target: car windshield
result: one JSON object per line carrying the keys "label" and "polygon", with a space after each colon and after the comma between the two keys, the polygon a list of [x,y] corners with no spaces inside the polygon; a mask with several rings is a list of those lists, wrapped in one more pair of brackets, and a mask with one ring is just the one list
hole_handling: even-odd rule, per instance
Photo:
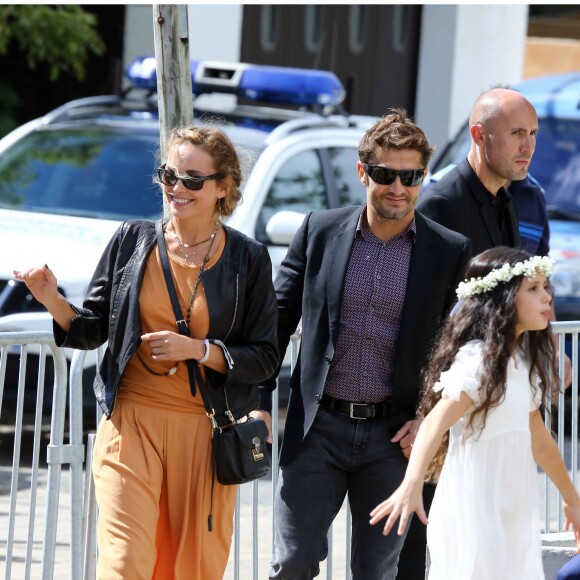
{"label": "car windshield", "polygon": [[122,219],[136,217],[157,217],[162,212],[162,199],[159,187],[153,181],[158,145],[157,135],[134,131],[130,132],[101,127],[76,129],[69,128],[34,131],[0,155],[0,207],[19,210],[107,219]]}
{"label": "car windshield", "polygon": [[[530,168],[530,174],[539,181],[545,190],[548,208],[553,213],[558,213],[560,217],[567,217],[571,219],[580,219],[580,121],[569,119],[539,119],[539,131],[536,147]],[[434,172],[441,170],[451,164],[456,164],[466,157],[470,146],[469,128],[465,125],[451,145],[444,152],[440,159],[436,161]]]}

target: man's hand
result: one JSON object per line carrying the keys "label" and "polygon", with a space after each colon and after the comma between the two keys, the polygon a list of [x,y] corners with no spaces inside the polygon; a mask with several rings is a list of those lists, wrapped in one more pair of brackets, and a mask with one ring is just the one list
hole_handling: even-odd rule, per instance
{"label": "man's hand", "polygon": [[396,443],[399,442],[404,456],[408,459],[411,453],[412,447],[416,437],[419,426],[419,422],[416,420],[412,420],[405,423],[397,432],[390,442]]}

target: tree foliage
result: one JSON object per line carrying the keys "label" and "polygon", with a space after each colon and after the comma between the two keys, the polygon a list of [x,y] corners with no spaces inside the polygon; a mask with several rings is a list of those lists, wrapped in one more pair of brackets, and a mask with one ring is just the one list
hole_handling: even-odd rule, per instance
{"label": "tree foliage", "polygon": [[29,5],[0,5],[0,54],[5,55],[14,43],[25,57],[29,68],[34,69],[40,64],[48,65],[50,81],[58,79],[61,73],[73,74],[78,80],[83,80],[85,73],[85,63],[90,53],[101,55],[105,51],[105,46],[96,29],[97,20],[95,15],[85,12],[79,5],[44,5],[33,4]]}

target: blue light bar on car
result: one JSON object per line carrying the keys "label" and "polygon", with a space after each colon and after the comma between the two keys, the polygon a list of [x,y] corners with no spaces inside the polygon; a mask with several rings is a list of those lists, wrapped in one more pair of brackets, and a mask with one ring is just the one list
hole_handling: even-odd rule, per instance
{"label": "blue light bar on car", "polygon": [[152,57],[139,57],[133,61],[125,72],[125,74],[133,87],[143,89],[151,90],[155,91],[157,89],[156,68],[156,59]]}
{"label": "blue light bar on car", "polygon": [[[197,94],[217,92],[234,94],[248,99],[265,102],[291,104],[299,106],[329,105],[338,106],[344,99],[346,93],[344,87],[334,73],[326,71],[255,65],[241,63],[203,62],[191,61],[192,93]],[[135,60],[127,70],[126,75],[134,87],[156,91],[157,86],[155,58],[149,57],[142,57]]]}

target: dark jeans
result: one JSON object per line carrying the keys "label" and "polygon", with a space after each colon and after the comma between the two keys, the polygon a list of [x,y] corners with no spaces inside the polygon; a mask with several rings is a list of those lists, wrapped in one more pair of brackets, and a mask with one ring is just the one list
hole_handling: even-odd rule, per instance
{"label": "dark jeans", "polygon": [[345,415],[320,408],[313,424],[295,457],[281,469],[274,504],[275,532],[270,578],[292,580],[308,580],[320,574],[319,562],[327,557],[327,532],[339,510],[347,493],[352,514],[352,535],[351,568],[353,580],[395,580],[397,561],[404,539],[393,531],[386,537],[382,535],[384,521],[372,527],[369,523],[371,510],[390,495],[402,481],[407,464],[399,445],[390,443],[389,423],[387,418],[361,420],[351,419]]}

